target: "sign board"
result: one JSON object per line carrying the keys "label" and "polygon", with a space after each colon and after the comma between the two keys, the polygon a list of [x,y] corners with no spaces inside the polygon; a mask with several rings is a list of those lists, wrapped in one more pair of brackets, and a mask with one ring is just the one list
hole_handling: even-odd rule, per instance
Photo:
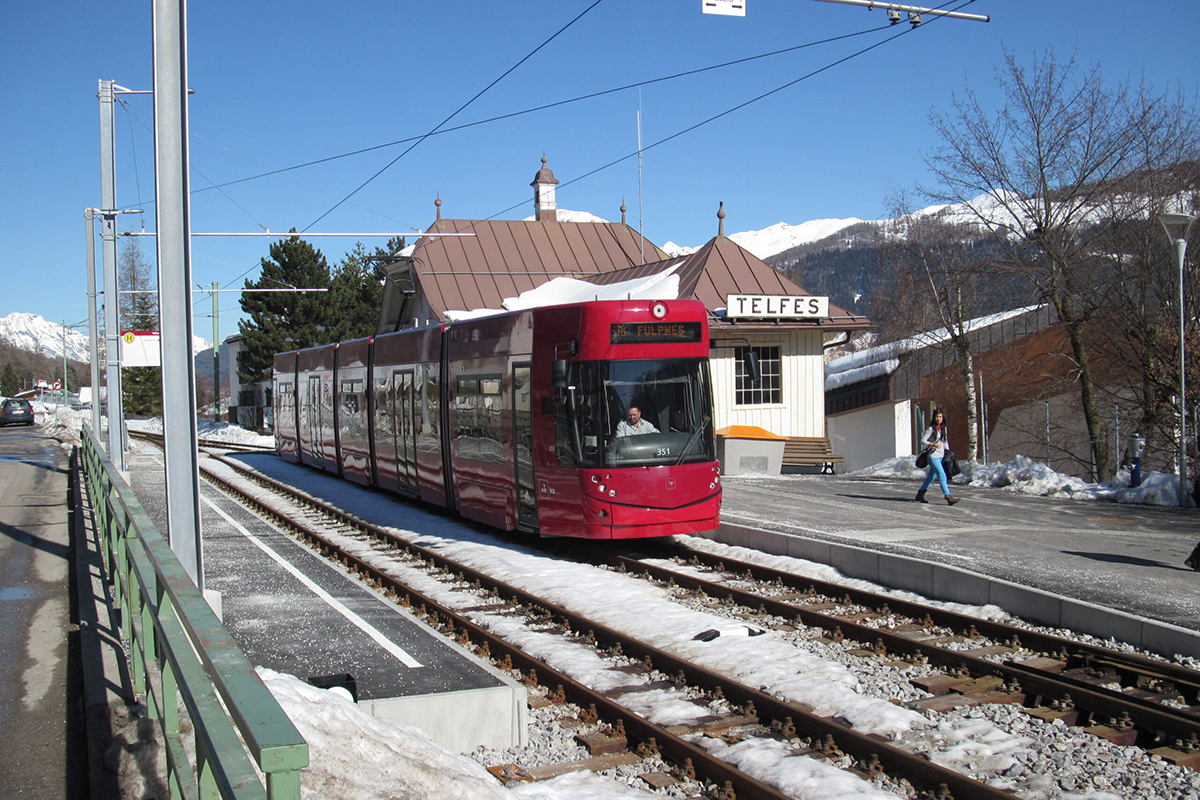
{"label": "sign board", "polygon": [[702,340],[702,324],[698,322],[680,322],[676,323],[615,323],[610,326],[610,344],[688,343],[696,343]]}
{"label": "sign board", "polygon": [[772,319],[789,319],[822,318],[829,316],[829,298],[825,296],[734,295],[728,295],[726,301],[726,317],[731,318]]}
{"label": "sign board", "polygon": [[125,367],[161,367],[160,333],[155,331],[126,331],[121,334],[120,347],[120,366]]}
{"label": "sign board", "polygon": [[706,14],[710,14],[745,17],[745,0],[702,0],[702,11]]}
{"label": "sign board", "polygon": [[60,391],[62,388],[62,382],[58,380],[55,380],[52,385],[52,389],[55,391]]}

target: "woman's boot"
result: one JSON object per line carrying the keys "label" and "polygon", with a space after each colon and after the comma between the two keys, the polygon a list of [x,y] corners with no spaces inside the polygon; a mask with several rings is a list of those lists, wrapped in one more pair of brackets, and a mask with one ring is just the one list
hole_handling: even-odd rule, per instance
{"label": "woman's boot", "polygon": [[947,504],[952,506],[958,502],[961,499],[950,495],[946,495],[945,497]]}
{"label": "woman's boot", "polygon": [[927,504],[929,502],[925,498],[926,490],[919,490],[915,498],[916,501]]}

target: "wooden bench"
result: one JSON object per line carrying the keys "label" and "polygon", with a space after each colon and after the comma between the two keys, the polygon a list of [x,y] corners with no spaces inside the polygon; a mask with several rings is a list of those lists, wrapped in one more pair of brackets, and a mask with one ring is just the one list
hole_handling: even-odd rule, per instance
{"label": "wooden bench", "polygon": [[844,458],[840,455],[833,454],[831,445],[827,437],[790,437],[786,440],[782,462],[782,466],[821,466],[821,474],[834,473],[834,465],[844,463]]}

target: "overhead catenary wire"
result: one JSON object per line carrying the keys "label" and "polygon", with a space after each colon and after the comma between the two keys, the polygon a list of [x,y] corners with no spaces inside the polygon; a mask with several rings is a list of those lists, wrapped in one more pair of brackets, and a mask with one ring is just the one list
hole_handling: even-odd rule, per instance
{"label": "overhead catenary wire", "polygon": [[[908,28],[779,86],[654,142],[630,153],[624,155],[577,177],[557,184],[558,190],[583,180],[639,155],[647,150],[660,146],[773,95],[887,44],[942,19],[941,16],[922,25]],[[522,200],[485,218],[485,221],[494,219],[519,207],[528,201]],[[974,0],[965,0],[958,8],[964,7]],[[945,2],[940,8],[951,5]]]}
{"label": "overhead catenary wire", "polygon": [[890,29],[891,25],[882,25],[745,57],[588,93],[459,125],[442,128],[430,133],[409,137],[317,159],[194,190],[194,194],[255,180],[393,147],[433,136],[438,136],[604,96],[632,89],[674,80],[817,46]]}
{"label": "overhead catenary wire", "polygon": [[594,2],[543,42],[523,57],[515,64],[477,93],[426,134],[422,135],[406,149],[315,220],[302,230],[306,231],[323,219],[372,182],[452,119],[564,32],[604,0],[594,0]]}

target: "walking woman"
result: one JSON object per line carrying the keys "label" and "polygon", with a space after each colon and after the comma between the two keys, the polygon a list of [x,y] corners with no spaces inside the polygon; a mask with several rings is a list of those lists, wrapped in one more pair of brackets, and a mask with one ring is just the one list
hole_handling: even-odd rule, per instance
{"label": "walking woman", "polygon": [[947,427],[943,411],[939,409],[934,412],[931,425],[927,427],[921,437],[921,443],[927,449],[929,469],[924,482],[917,494],[915,500],[924,503],[929,503],[924,497],[936,475],[943,493],[949,505],[954,505],[960,499],[951,496],[943,463],[947,442]]}

